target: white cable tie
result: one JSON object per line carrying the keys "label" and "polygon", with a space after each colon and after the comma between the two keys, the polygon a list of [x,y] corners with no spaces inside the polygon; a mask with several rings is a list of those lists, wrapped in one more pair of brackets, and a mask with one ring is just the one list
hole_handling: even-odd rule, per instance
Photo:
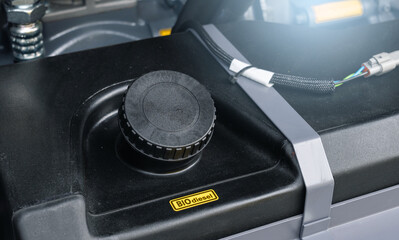
{"label": "white cable tie", "polygon": [[[252,67],[242,73],[242,76],[259,83],[267,87],[271,87],[274,85],[269,81],[273,78],[274,72],[272,72],[265,70],[253,67]],[[232,72],[237,73],[243,69],[251,65],[236,59],[234,59],[231,63],[229,68]]]}

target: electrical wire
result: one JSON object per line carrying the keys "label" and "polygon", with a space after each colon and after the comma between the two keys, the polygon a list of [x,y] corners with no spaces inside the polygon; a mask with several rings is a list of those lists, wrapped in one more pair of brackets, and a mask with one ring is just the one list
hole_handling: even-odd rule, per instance
{"label": "electrical wire", "polygon": [[363,65],[355,74],[355,75],[359,75],[361,72],[362,74],[362,72],[365,68]]}
{"label": "electrical wire", "polygon": [[[289,75],[284,74],[274,73],[270,79],[270,83],[282,86],[305,90],[310,92],[319,93],[332,93],[335,89],[335,88],[340,86],[347,82],[362,76],[366,75],[368,73],[363,73],[364,67],[362,67],[354,73],[349,75],[345,78],[341,80],[336,81],[327,79],[321,79],[304,77]],[[177,31],[178,32],[190,30],[194,31],[206,45],[211,52],[223,62],[229,66],[235,59],[221,48],[221,47],[217,45],[201,25],[197,22],[193,21],[188,21],[182,25]],[[232,79],[235,79],[246,71],[251,71],[249,70],[254,67],[250,66],[240,70],[238,74],[231,76]]]}
{"label": "electrical wire", "polygon": [[359,78],[366,75],[368,73],[362,71],[366,68],[363,66],[356,71],[356,72],[349,75],[342,80],[338,81],[334,81],[335,85],[335,87],[338,87],[342,85],[347,82],[348,82],[357,78]]}

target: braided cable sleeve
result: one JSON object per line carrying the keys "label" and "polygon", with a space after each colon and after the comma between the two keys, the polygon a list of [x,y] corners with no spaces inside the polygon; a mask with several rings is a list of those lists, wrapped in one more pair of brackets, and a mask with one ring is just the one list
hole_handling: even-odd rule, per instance
{"label": "braided cable sleeve", "polygon": [[234,58],[223,50],[220,46],[217,45],[205,30],[198,22],[192,21],[187,21],[177,30],[178,32],[183,31],[187,31],[185,30],[191,29],[195,31],[205,43],[212,52],[213,53],[220,59],[224,61],[228,65],[232,62]]}
{"label": "braided cable sleeve", "polygon": [[299,89],[300,89],[316,93],[332,93],[335,89],[335,84],[333,80],[325,80],[313,78],[308,78],[283,74],[275,73],[269,83],[273,83],[277,85]]}
{"label": "braided cable sleeve", "polygon": [[[273,77],[271,78],[270,83],[283,86],[288,87],[299,89],[306,91],[317,93],[332,93],[335,89],[335,85],[333,80],[322,80],[314,78],[309,78],[289,75],[274,73]],[[199,37],[203,40],[212,53],[228,65],[230,65],[234,59],[233,57],[226,52],[218,45],[217,45],[205,30],[202,25],[197,22],[193,21],[186,21],[176,32],[186,31],[190,29],[197,33]]]}

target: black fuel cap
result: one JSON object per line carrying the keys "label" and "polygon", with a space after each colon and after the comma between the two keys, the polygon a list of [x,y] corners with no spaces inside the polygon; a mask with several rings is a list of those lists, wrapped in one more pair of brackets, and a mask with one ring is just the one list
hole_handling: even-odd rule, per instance
{"label": "black fuel cap", "polygon": [[163,161],[170,160],[174,162],[192,158],[203,150],[209,141],[212,135],[216,118],[214,103],[209,92],[197,81],[193,78],[185,74],[172,71],[156,71],[144,75],[133,82],[128,89],[124,97],[119,111],[120,125],[123,135],[131,147],[149,157]]}

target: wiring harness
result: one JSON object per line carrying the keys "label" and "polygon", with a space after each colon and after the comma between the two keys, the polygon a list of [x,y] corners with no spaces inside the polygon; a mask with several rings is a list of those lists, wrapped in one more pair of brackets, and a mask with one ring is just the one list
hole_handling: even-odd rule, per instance
{"label": "wiring harness", "polygon": [[316,93],[332,93],[338,87],[350,81],[363,76],[368,77],[375,75],[380,75],[392,70],[399,65],[399,51],[388,53],[383,53],[376,55],[366,63],[364,63],[360,69],[341,80],[335,80],[312,78],[276,73],[261,69],[235,59],[214,42],[213,40],[205,30],[199,23],[192,21],[188,21],[179,28],[178,31],[183,31],[192,30],[199,36],[213,54],[228,66],[230,70],[234,73],[231,77],[232,81],[236,81],[239,76],[243,76],[268,87],[274,86],[274,84],[282,86],[294,88]]}

